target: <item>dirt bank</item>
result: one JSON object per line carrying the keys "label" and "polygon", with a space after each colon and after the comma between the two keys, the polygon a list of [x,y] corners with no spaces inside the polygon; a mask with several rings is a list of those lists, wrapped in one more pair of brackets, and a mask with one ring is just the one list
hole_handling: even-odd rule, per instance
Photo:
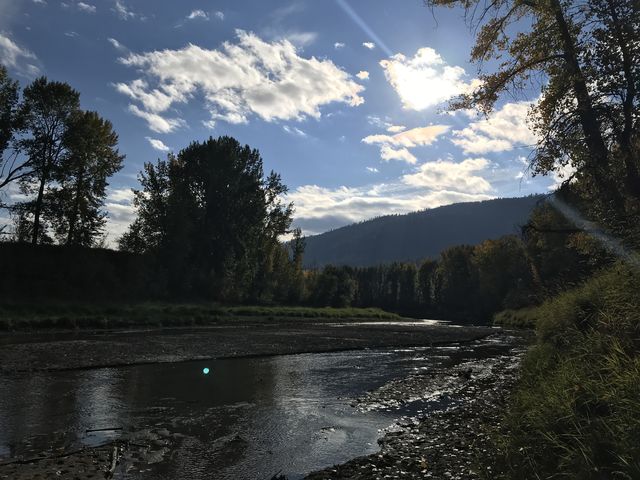
{"label": "dirt bank", "polygon": [[411,346],[424,346],[454,342],[467,342],[487,336],[496,330],[486,327],[453,327],[432,325],[421,325],[409,322],[347,322],[323,322],[307,319],[247,320],[222,322],[207,327],[148,330],[130,330],[90,332],[67,331],[36,334],[5,334],[0,337],[0,372],[44,370],[59,370],[167,362],[259,355],[271,355],[321,352],[356,349]]}

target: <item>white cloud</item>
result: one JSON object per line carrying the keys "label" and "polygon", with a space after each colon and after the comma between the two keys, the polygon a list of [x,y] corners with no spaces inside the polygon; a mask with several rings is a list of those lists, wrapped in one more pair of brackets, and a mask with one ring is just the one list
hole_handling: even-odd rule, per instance
{"label": "white cloud", "polygon": [[410,130],[402,131],[392,136],[383,134],[372,135],[365,137],[362,141],[367,144],[386,144],[411,148],[419,146],[426,146],[430,145],[441,135],[447,132],[449,127],[445,125],[432,125],[427,127],[415,128]]}
{"label": "white cloud", "polygon": [[46,0],[32,0],[32,2],[36,4],[45,5],[47,4]]}
{"label": "white cloud", "polygon": [[370,75],[368,71],[361,71],[355,76],[361,80],[368,80],[370,76]]}
{"label": "white cloud", "polygon": [[145,77],[126,84],[116,84],[117,89],[143,105],[144,111],[136,106],[129,107],[132,112],[144,118],[153,119],[157,131],[171,131],[166,124],[158,130],[161,124],[158,117],[176,103],[186,103],[199,91],[204,97],[212,122],[224,120],[230,123],[246,123],[253,114],[267,121],[282,120],[301,120],[307,117],[320,118],[320,107],[333,102],[340,102],[355,106],[365,102],[359,94],[365,88],[352,80],[350,76],[331,61],[300,57],[296,48],[289,40],[265,42],[254,34],[238,30],[238,43],[225,42],[220,49],[208,50],[191,44],[180,50],[166,50],[130,55],[120,60],[123,64],[139,69]]}
{"label": "white cloud", "polygon": [[160,140],[149,137],[145,137],[146,139],[155,150],[163,152],[169,152],[171,149]]}
{"label": "white cloud", "polygon": [[375,167],[366,167],[366,170],[371,173],[379,173],[379,170]]}
{"label": "white cloud", "polygon": [[35,64],[38,60],[35,54],[21,47],[8,37],[1,33],[0,34],[0,62],[7,67],[16,69],[19,72],[28,76],[35,76],[39,74],[40,70]]}
{"label": "white cloud", "polygon": [[224,12],[220,11],[215,11],[214,14],[215,17],[222,21],[223,19],[224,21],[225,16]]}
{"label": "white cloud", "polygon": [[306,235],[321,233],[330,229],[382,215],[407,213],[459,202],[485,200],[493,197],[489,194],[464,192],[457,189],[433,191],[429,191],[424,188],[412,186],[400,181],[387,184],[377,184],[358,187],[340,187],[333,189],[312,185],[298,187],[287,195],[287,201],[293,201],[295,206],[294,225],[301,227]]}
{"label": "white cloud", "polygon": [[291,127],[287,125],[284,125],[283,128],[284,131],[289,134],[301,137],[307,137],[308,135],[307,133],[296,127]]}
{"label": "white cloud", "polygon": [[388,144],[383,144],[380,149],[380,155],[382,160],[387,161],[395,160],[404,161],[410,164],[413,164],[417,163],[417,159],[407,148],[403,147],[396,149]]}
{"label": "white cloud", "polygon": [[372,50],[376,48],[376,47],[375,43],[371,42],[363,42],[362,45],[366,48],[370,50]]}
{"label": "white cloud", "polygon": [[557,165],[553,171],[552,176],[554,183],[547,188],[552,191],[558,189],[563,183],[568,182],[572,182],[576,179],[571,177],[578,171],[570,163],[565,165]]}
{"label": "white cloud", "polygon": [[465,81],[465,70],[461,67],[448,65],[434,49],[426,47],[418,50],[415,56],[410,59],[400,53],[380,62],[388,81],[399,95],[405,108],[419,111],[439,104],[453,97],[471,90],[478,85],[478,80]]}
{"label": "white cloud", "polygon": [[158,114],[144,111],[133,105],[129,105],[129,111],[135,115],[146,120],[149,127],[152,131],[159,133],[170,133],[181,127],[185,126],[186,124],[184,120],[175,118],[165,118]]}
{"label": "white cloud", "polygon": [[190,20],[200,19],[209,20],[209,15],[201,9],[196,9],[198,10],[194,10],[186,17],[189,21]]}
{"label": "white cloud", "polygon": [[107,38],[108,41],[115,49],[120,51],[123,52],[128,50],[127,47],[122,44],[117,40],[113,38]]}
{"label": "white cloud", "polygon": [[341,42],[335,42],[334,45],[334,47],[336,50],[341,49],[345,47],[345,43]]}
{"label": "white cloud", "polygon": [[127,231],[130,224],[135,220],[136,214],[136,210],[133,204],[133,192],[131,188],[121,188],[117,189],[109,189],[105,205],[105,209],[107,213],[107,221],[106,230],[108,233],[108,244],[115,248],[115,241]]}
{"label": "white cloud", "polygon": [[[378,134],[365,137],[361,142],[373,145],[381,145],[380,149],[381,159],[386,161],[395,160],[400,160],[412,164],[417,163],[417,158],[407,149],[417,147],[430,145],[441,135],[447,132],[449,127],[445,125],[433,125],[425,127],[416,128],[398,133],[394,135]],[[378,121],[379,117],[370,117],[370,121]],[[386,128],[395,130],[400,127],[389,126]]]}
{"label": "white cloud", "polygon": [[67,33],[66,31],[64,35],[70,38],[75,38],[79,37],[79,34],[77,32],[73,31],[68,31]]}
{"label": "white cloud", "polygon": [[532,102],[518,102],[506,104],[501,108],[490,114],[488,118],[484,118],[471,122],[468,127],[453,132],[452,142],[468,154],[482,154],[492,152],[498,152],[510,150],[517,146],[529,146],[537,144],[537,138],[529,128],[527,124],[527,115]]}
{"label": "white cloud", "polygon": [[128,8],[123,0],[115,0],[114,10],[121,19],[126,20],[133,19],[138,15]]}
{"label": "white cloud", "polygon": [[406,128],[404,125],[390,125],[387,127],[387,131],[391,133],[398,133],[403,131],[407,129]]}
{"label": "white cloud", "polygon": [[97,8],[93,5],[88,4],[83,2],[78,2],[76,5],[78,9],[86,13],[90,13],[91,14],[96,13]]}
{"label": "white cloud", "polygon": [[411,174],[403,175],[402,180],[405,184],[417,187],[422,187],[434,190],[457,190],[472,194],[484,194],[492,190],[490,183],[476,173],[487,168],[490,164],[489,160],[482,158],[477,158],[473,159],[467,159],[459,163],[447,160],[439,160],[435,162],[428,162],[419,166],[417,171]]}
{"label": "white cloud", "polygon": [[287,40],[297,47],[301,48],[309,45],[313,43],[317,40],[318,34],[315,32],[290,32],[280,38]]}

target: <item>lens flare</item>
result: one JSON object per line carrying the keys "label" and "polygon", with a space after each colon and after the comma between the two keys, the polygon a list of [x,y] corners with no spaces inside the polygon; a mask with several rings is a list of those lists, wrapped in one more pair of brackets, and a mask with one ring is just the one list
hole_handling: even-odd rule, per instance
{"label": "lens flare", "polygon": [[205,375],[208,375],[210,373],[210,369],[207,367],[206,367],[202,369],[202,373]]}

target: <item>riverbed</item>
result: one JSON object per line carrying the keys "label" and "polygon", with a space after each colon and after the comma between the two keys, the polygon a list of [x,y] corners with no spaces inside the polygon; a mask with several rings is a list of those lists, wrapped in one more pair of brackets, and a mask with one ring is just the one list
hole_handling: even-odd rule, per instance
{"label": "riverbed", "polygon": [[[294,479],[380,451],[380,442],[431,415],[457,408],[470,399],[459,393],[468,387],[470,378],[480,379],[494,375],[497,362],[508,363],[521,344],[516,338],[487,329],[475,331],[454,326],[421,324],[417,325],[377,325],[372,329],[385,339],[394,330],[396,342],[431,332],[431,341],[402,346],[376,346],[348,350],[282,355],[171,361],[150,362],[112,361],[113,366],[69,368],[23,368],[5,370],[0,377],[0,478],[103,478],[113,465],[114,478],[269,479],[279,474]],[[30,342],[13,340],[18,350],[45,349],[47,359],[61,342],[101,342],[123,333],[113,332],[99,338],[47,339],[32,337]],[[336,338],[355,338],[344,333],[371,329],[371,325],[322,325]],[[60,359],[31,365],[62,365]],[[165,341],[171,343],[171,334],[156,332]],[[320,335],[307,345],[324,344]],[[254,333],[245,335],[245,344],[251,343]]]}

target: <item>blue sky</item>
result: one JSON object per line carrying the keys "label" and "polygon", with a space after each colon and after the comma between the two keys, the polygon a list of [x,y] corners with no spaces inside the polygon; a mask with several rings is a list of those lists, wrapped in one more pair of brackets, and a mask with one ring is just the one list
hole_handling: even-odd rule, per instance
{"label": "blue sky", "polygon": [[471,112],[444,113],[443,108],[452,96],[474,87],[477,68],[467,62],[473,38],[459,11],[450,9],[428,10],[421,0],[298,0],[276,1],[38,0],[0,0],[0,59],[24,86],[38,74],[69,83],[80,91],[83,108],[97,111],[112,122],[120,137],[120,151],[126,155],[125,168],[111,180],[107,206],[111,239],[116,238],[133,218],[130,190],[142,165],[208,136],[230,135],[260,150],[267,170],[279,171],[290,190],[288,198],[296,204],[295,223],[309,235],[379,215],[408,212],[455,202],[524,195],[548,191],[555,179],[526,176],[526,160],[536,139],[524,121],[530,101],[539,95],[502,101],[488,120]]}

